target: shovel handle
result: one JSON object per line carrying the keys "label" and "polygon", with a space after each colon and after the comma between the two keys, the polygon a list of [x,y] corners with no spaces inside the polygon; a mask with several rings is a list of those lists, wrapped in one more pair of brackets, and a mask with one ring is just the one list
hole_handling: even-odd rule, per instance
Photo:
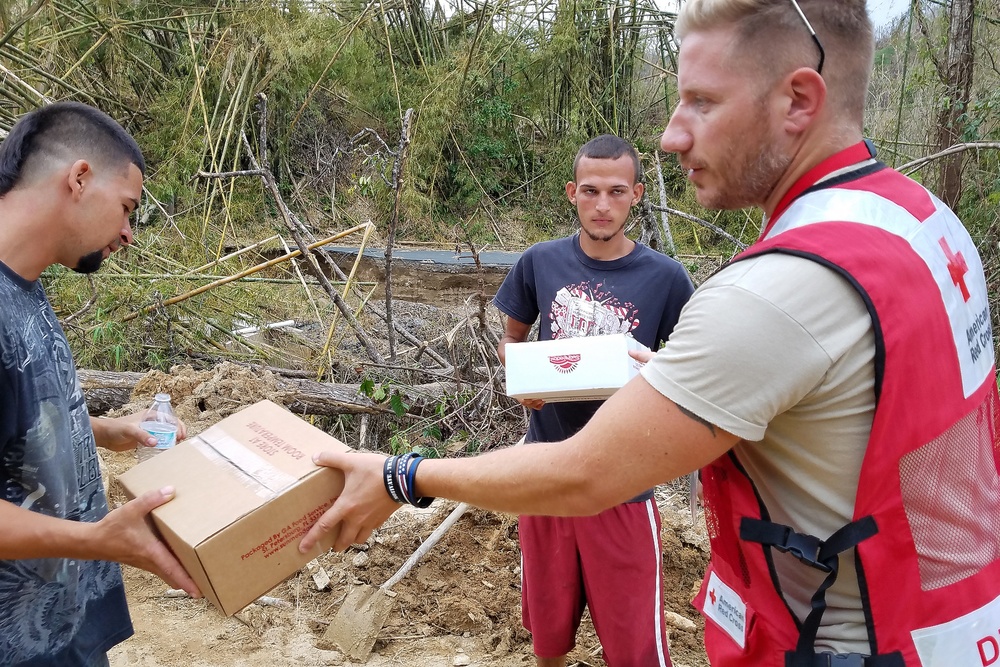
{"label": "shovel handle", "polygon": [[698,506],[697,489],[699,482],[699,471],[695,470],[689,474],[689,501],[690,515],[692,526],[697,526],[697,518]]}
{"label": "shovel handle", "polygon": [[[467,503],[462,502],[455,507],[449,515],[416,550],[392,577],[380,586],[380,590],[389,590],[405,576],[426,553],[435,546],[438,541],[470,507]],[[525,438],[523,436],[514,446],[524,445]]]}
{"label": "shovel handle", "polygon": [[428,551],[432,549],[441,538],[461,517],[470,506],[465,503],[460,503],[416,550],[392,577],[383,584],[380,588],[384,590],[388,590],[402,579]]}

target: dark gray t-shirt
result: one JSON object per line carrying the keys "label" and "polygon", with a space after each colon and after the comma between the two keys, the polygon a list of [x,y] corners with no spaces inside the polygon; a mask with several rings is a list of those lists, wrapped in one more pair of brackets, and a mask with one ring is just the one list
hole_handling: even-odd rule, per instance
{"label": "dark gray t-shirt", "polygon": [[[630,333],[635,339],[655,351],[669,337],[684,305],[693,293],[693,284],[681,263],[638,243],[627,256],[611,261],[596,260],[583,253],[576,234],[565,238],[539,243],[529,248],[510,271],[494,298],[495,305],[508,316],[525,324],[532,324],[541,315],[538,340],[611,334]],[[542,410],[532,410],[526,442],[557,442],[572,436],[583,427],[601,405],[601,401],[546,403]]]}
{"label": "dark gray t-shirt", "polygon": [[[62,519],[91,522],[99,521],[108,511],[92,429],[68,343],[39,281],[27,282],[0,262],[0,498],[26,509]],[[120,567],[117,563],[53,559],[0,560],[0,663],[4,665],[82,667],[133,633],[125,599]]]}

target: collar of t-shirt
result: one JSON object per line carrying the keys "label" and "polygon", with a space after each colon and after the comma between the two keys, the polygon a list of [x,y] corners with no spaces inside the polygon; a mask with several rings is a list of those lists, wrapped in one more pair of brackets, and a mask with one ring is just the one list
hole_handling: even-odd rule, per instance
{"label": "collar of t-shirt", "polygon": [[633,249],[627,254],[619,258],[612,260],[601,260],[592,258],[583,251],[580,240],[580,231],[572,236],[572,243],[576,257],[585,265],[596,270],[609,271],[620,269],[630,264],[641,254],[643,245],[636,241]]}
{"label": "collar of t-shirt", "polygon": [[33,281],[28,281],[13,270],[0,260],[0,273],[16,286],[26,292],[33,292],[40,287],[41,283],[37,280]]}
{"label": "collar of t-shirt", "polygon": [[869,140],[863,140],[825,159],[803,175],[785,194],[779,202],[773,213],[769,218],[765,218],[761,234],[758,240],[763,239],[778,218],[791,204],[795,200],[807,190],[825,181],[875,163],[875,149]]}

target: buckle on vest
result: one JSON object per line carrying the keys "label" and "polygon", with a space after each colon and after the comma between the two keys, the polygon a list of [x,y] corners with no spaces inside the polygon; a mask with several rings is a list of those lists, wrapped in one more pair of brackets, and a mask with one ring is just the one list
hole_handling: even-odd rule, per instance
{"label": "buckle on vest", "polygon": [[[789,553],[805,564],[827,573],[831,572],[832,568],[818,560],[820,550],[824,543],[818,537],[795,532],[788,528],[783,543],[773,545],[778,551]],[[853,667],[853,665],[840,665],[838,662],[837,667]]]}
{"label": "buckle on vest", "polygon": [[[826,556],[827,543],[814,536],[796,532],[787,526],[768,521],[746,517],[741,519],[740,532],[741,539],[773,547],[784,553],[789,553],[805,564],[828,574],[832,573],[837,563],[836,556],[838,552],[834,552],[831,557]],[[825,562],[819,560],[822,553]]]}
{"label": "buckle on vest", "polygon": [[[836,654],[828,652],[803,654],[795,651],[791,651],[785,654],[785,667],[864,667],[871,665],[879,664],[871,657],[856,653]],[[902,667],[902,663],[898,664]]]}

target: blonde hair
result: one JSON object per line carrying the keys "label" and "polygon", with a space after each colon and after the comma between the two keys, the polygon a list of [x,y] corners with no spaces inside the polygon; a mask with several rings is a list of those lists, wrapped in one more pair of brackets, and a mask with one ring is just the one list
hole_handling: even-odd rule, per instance
{"label": "blonde hair", "polygon": [[[817,68],[821,56],[807,28],[790,0],[687,0],[681,7],[675,27],[675,34],[681,42],[686,34],[730,26],[736,27],[737,39],[730,45],[728,59],[733,63],[749,63],[762,80],[769,83],[799,67],[806,66]],[[865,7],[865,0],[798,0],[799,5],[815,31],[826,53],[822,74],[826,83],[828,104],[861,128],[874,56],[874,32]]]}

